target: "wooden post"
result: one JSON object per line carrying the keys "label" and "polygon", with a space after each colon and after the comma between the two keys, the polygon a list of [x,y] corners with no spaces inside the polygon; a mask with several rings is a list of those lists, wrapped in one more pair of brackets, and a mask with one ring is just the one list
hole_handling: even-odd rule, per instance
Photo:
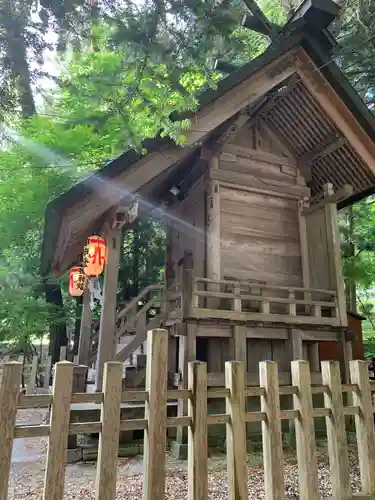
{"label": "wooden post", "polygon": [[[82,393],[86,392],[86,383],[88,367],[86,366],[80,366],[74,365],[73,368],[72,392],[73,393]],[[68,437],[67,450],[73,450],[77,449],[77,435],[69,435]]]}
{"label": "wooden post", "polygon": [[350,362],[353,358],[352,351],[352,342],[347,340],[346,339],[346,332],[340,332],[340,338],[341,364],[341,372],[344,383],[349,383],[350,377]]}
{"label": "wooden post", "polygon": [[369,381],[367,363],[364,361],[357,360],[350,362],[350,367],[351,383],[357,385],[357,390],[353,392],[353,405],[358,406],[360,411],[355,416],[355,420],[360,471],[362,487],[362,493],[370,495],[375,495],[375,436],[373,410],[371,390]]}
{"label": "wooden post", "polygon": [[263,447],[264,469],[265,496],[266,500],[285,500],[284,482],[282,436],[281,429],[280,406],[279,385],[277,363],[272,361],[264,361],[259,364],[259,370],[260,386],[264,388],[266,392],[265,396],[261,396],[261,411],[266,413],[266,420],[262,422],[262,437]]}
{"label": "wooden post", "polygon": [[98,350],[96,368],[96,390],[101,392],[104,366],[106,362],[114,360],[116,353],[116,340],[115,336],[116,324],[116,313],[118,272],[121,250],[121,230],[111,230],[110,235],[106,238],[107,256],[105,267],[103,299],[100,321]]}
{"label": "wooden post", "polygon": [[[344,281],[342,273],[339,230],[338,226],[337,211],[337,207],[336,203],[327,202],[324,208],[327,234],[327,245],[329,264],[331,288],[337,292],[337,300],[339,317],[342,326],[347,326],[347,318],[345,292]],[[330,193],[330,185],[326,184],[324,187],[325,195],[333,194],[333,189]]]}
{"label": "wooden post", "polygon": [[232,331],[232,335],[231,339],[233,360],[240,361],[244,363],[245,373],[247,372],[247,342],[246,333],[242,327],[238,326],[233,326]]}
{"label": "wooden post", "polygon": [[313,417],[313,409],[309,363],[306,361],[292,361],[291,365],[292,379],[292,385],[297,387],[298,393],[293,395],[294,405],[294,409],[298,410],[300,415],[295,420],[296,443],[299,475],[299,488],[301,500],[320,500],[318,484],[317,463],[315,441],[315,433]]}
{"label": "wooden post", "polygon": [[51,356],[48,356],[46,359],[44,369],[44,378],[43,385],[44,389],[49,389],[50,380],[51,374],[52,360]]}
{"label": "wooden post", "polygon": [[191,317],[191,311],[193,295],[193,261],[193,257],[191,252],[185,252],[184,254],[182,276],[182,314],[183,318]]}
{"label": "wooden post", "polygon": [[308,360],[310,365],[310,371],[313,372],[320,372],[320,368],[319,347],[319,343],[317,342],[309,342],[307,345]]}
{"label": "wooden post", "polygon": [[[298,203],[298,214],[299,228],[300,240],[301,254],[302,272],[303,288],[310,288],[311,286],[310,273],[307,236],[306,219],[302,214],[304,207],[304,200],[300,200]],[[307,297],[304,294],[304,298],[307,300],[312,297]]]}
{"label": "wooden post", "polygon": [[91,333],[92,313],[90,303],[90,291],[87,286],[84,292],[83,299],[80,332],[78,351],[78,364],[87,366],[89,362]]}
{"label": "wooden post", "polygon": [[53,402],[51,412],[49,441],[47,455],[46,463],[45,482],[43,496],[43,500],[62,500],[64,492],[65,469],[70,416],[71,399],[73,376],[73,364],[65,361],[62,361],[55,364],[55,376],[53,386]]}
{"label": "wooden post", "polygon": [[290,343],[291,349],[292,360],[303,360],[303,356],[302,335],[301,330],[294,329],[290,329],[289,332]]}
{"label": "wooden post", "polygon": [[144,500],[152,500],[164,498],[165,480],[166,438],[167,394],[168,356],[168,331],[161,329],[156,329],[148,332],[147,347],[146,386],[146,390],[148,394],[148,399],[145,403],[145,417],[147,421],[147,427],[144,433],[144,488],[143,496]]}
{"label": "wooden post", "polygon": [[[196,360],[196,333],[197,325],[194,323],[188,323],[186,326],[186,336],[179,336],[179,343],[178,362],[180,381],[178,388],[181,389],[186,389],[188,382],[188,363]],[[186,439],[187,433],[185,428],[178,427],[176,431],[176,440],[179,445],[186,444]],[[187,405],[185,400],[178,400],[178,409],[177,407],[178,416],[186,415],[187,411]],[[182,456],[179,452],[178,456]]]}
{"label": "wooden post", "polygon": [[67,346],[61,346],[60,351],[60,361],[66,361],[67,359]]}
{"label": "wooden post", "polygon": [[246,440],[245,409],[245,378],[244,363],[235,361],[230,361],[225,363],[225,381],[230,393],[226,400],[226,411],[230,416],[230,422],[226,426],[227,458],[228,488],[228,500],[248,500],[247,485],[247,463]]}
{"label": "wooden post", "polygon": [[189,363],[188,374],[188,387],[191,392],[191,396],[188,406],[188,414],[192,420],[192,424],[189,428],[188,433],[188,500],[206,500],[208,496],[208,481],[207,458],[208,453],[207,446],[207,369],[206,363],[196,361]]}
{"label": "wooden post", "polygon": [[34,391],[36,386],[36,382],[38,366],[38,356],[33,356],[32,361],[31,368],[29,376],[29,382],[27,386],[27,394],[33,394]]}
{"label": "wooden post", "polygon": [[2,375],[0,385],[0,420],[1,424],[0,441],[0,500],[8,500],[8,486],[11,466],[12,450],[13,446],[14,432],[16,421],[18,398],[19,394],[22,374],[22,364],[12,362],[3,364]]}
{"label": "wooden post", "polygon": [[96,500],[115,500],[116,494],[117,469],[119,442],[121,405],[122,383],[122,363],[114,362],[107,362],[104,368],[103,387],[103,402],[101,408],[101,421],[102,427],[99,439],[98,461],[96,483]]}
{"label": "wooden post", "polygon": [[333,498],[338,498],[341,500],[350,500],[352,496],[349,480],[349,463],[345,424],[345,420],[342,393],[340,367],[338,362],[334,361],[322,361],[322,384],[328,386],[329,391],[324,393],[325,407],[331,410],[330,415],[326,417],[326,422],[328,445],[328,450],[330,466]]}
{"label": "wooden post", "polygon": [[[210,179],[208,182],[207,199],[207,228],[206,259],[206,277],[214,280],[221,280],[221,240],[220,217],[220,189],[219,184],[215,181]],[[216,298],[207,299],[207,307],[214,309],[218,306],[220,299]],[[213,157],[211,164],[211,169],[218,169],[219,163],[219,157]],[[213,291],[220,291],[220,286],[213,284],[209,284],[207,288]]]}

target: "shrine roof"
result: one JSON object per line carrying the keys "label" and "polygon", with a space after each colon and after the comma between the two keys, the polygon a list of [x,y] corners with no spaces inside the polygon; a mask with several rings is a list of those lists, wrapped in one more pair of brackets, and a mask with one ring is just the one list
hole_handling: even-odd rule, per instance
{"label": "shrine roof", "polygon": [[350,183],[353,187],[353,195],[339,203],[341,208],[375,192],[375,118],[355,91],[332,58],[331,50],[334,41],[326,28],[334,17],[338,2],[311,0],[305,2],[277,39],[273,41],[264,53],[224,78],[215,90],[208,90],[199,97],[199,107],[193,116],[192,125],[188,131],[186,145],[181,148],[168,139],[159,137],[144,142],[145,155],[132,150],[124,153],[49,203],[46,209],[42,257],[42,274],[61,275],[76,262],[87,236],[101,229],[109,212],[124,199],[137,195],[146,208],[159,203],[171,187],[189,175],[193,176],[204,170],[206,160],[202,154],[202,147],[210,147],[234,125],[240,114],[246,112],[250,118],[260,120],[277,133],[299,163],[310,169],[311,178],[308,184],[313,194],[317,194],[325,183],[330,182],[337,188]]}

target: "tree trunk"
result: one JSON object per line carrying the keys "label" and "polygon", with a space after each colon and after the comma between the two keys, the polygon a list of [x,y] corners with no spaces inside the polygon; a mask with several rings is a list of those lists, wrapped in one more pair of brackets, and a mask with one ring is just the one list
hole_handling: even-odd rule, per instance
{"label": "tree trunk", "polygon": [[56,284],[45,284],[45,294],[47,303],[55,307],[56,311],[55,317],[51,322],[49,329],[50,329],[50,333],[49,354],[52,358],[52,363],[58,362],[60,357],[60,349],[62,346],[66,346],[68,341],[65,315],[61,288],[59,284],[55,283]]}
{"label": "tree trunk", "polygon": [[27,60],[27,47],[25,37],[25,29],[26,20],[23,14],[17,6],[10,2],[6,3],[7,15],[3,16],[3,27],[5,31],[5,37],[6,51],[13,79],[15,84],[22,113],[25,118],[36,114],[36,109],[31,84],[30,69]]}

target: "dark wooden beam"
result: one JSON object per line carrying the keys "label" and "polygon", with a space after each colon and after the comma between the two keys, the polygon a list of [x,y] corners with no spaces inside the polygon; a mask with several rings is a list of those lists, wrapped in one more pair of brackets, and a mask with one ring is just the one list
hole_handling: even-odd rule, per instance
{"label": "dark wooden beam", "polygon": [[263,21],[263,20],[256,16],[249,14],[245,14],[242,19],[241,24],[244,27],[251,30],[262,34],[268,36],[270,36],[269,26],[271,25],[272,33],[276,33],[281,30],[281,26],[270,22],[269,21],[267,26]]}
{"label": "dark wooden beam", "polygon": [[262,24],[266,35],[272,40],[277,37],[278,30],[276,29],[274,24],[269,21],[257,4],[255,0],[243,0],[246,5],[250,11],[260,24]]}
{"label": "dark wooden beam", "polygon": [[187,196],[188,192],[192,186],[196,183],[206,170],[209,164],[207,160],[203,158],[199,158],[196,162],[194,166],[180,184],[179,189],[180,191],[177,197],[178,200],[181,201]]}
{"label": "dark wooden beam", "polygon": [[298,164],[302,167],[309,166],[315,162],[334,152],[341,147],[346,143],[346,139],[342,137],[335,136],[324,144],[320,145],[313,150],[309,151],[298,159]]}
{"label": "dark wooden beam", "polygon": [[342,2],[334,0],[306,0],[300,4],[300,5],[289,20],[286,26],[294,22],[299,19],[303,18],[306,24],[319,30],[327,28],[340,12]]}
{"label": "dark wooden beam", "polygon": [[238,69],[238,66],[236,66],[228,62],[219,60],[215,60],[213,69],[219,71],[223,73],[231,74],[232,73]]}

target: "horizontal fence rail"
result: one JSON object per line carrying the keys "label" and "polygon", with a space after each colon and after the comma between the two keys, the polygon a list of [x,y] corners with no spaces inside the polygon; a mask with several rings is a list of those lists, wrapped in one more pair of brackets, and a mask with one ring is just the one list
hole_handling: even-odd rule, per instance
{"label": "horizontal fence rail", "polygon": [[[63,500],[67,442],[69,435],[95,433],[100,435],[97,469],[96,498],[102,500],[114,500],[116,496],[117,464],[119,433],[125,430],[144,430],[144,500],[164,499],[165,492],[166,429],[170,427],[188,427],[188,500],[206,500],[208,496],[207,439],[207,427],[214,424],[226,424],[227,441],[228,500],[243,500],[248,498],[247,483],[246,422],[261,422],[263,451],[265,500],[285,500],[285,495],[281,425],[282,420],[288,419],[294,422],[296,435],[300,498],[307,500],[319,500],[317,457],[314,428],[314,417],[326,417],[328,453],[330,465],[333,498],[339,500],[359,498],[350,491],[348,448],[345,430],[345,415],[354,415],[363,498],[375,498],[375,451],[374,410],[371,391],[375,386],[369,383],[366,361],[352,361],[350,365],[351,383],[342,386],[338,362],[328,361],[322,363],[322,385],[311,386],[309,365],[307,361],[295,361],[291,362],[292,386],[280,386],[277,365],[274,361],[264,361],[259,364],[259,387],[246,387],[244,364],[236,361],[228,361],[225,366],[225,388],[208,388],[206,364],[198,361],[188,363],[188,389],[167,390],[168,331],[158,329],[148,332],[146,387],[144,391],[122,391],[122,364],[115,362],[106,363],[102,393],[72,393],[74,364],[64,361],[56,364],[52,395],[22,395],[19,390],[22,365],[15,362],[5,363],[0,388],[0,419],[2,426],[0,437],[0,500],[6,500],[11,464],[12,442],[18,438],[47,436],[49,440],[43,500]],[[49,425],[16,425],[17,409],[46,407],[51,405],[51,416]],[[85,402],[101,404],[100,421],[94,422],[74,423],[70,421],[70,408],[72,404]],[[123,421],[120,416],[121,402],[145,401],[144,418]],[[168,418],[166,409],[168,400],[187,400],[187,414]],[[225,398],[226,410],[224,414],[208,415],[207,403],[210,398]],[[260,411],[247,412],[246,397],[260,398]],[[292,395],[293,407],[288,410],[280,410],[281,395]],[[313,394],[324,393],[324,408],[313,408]],[[343,405],[343,392],[351,395],[350,406]]]}

